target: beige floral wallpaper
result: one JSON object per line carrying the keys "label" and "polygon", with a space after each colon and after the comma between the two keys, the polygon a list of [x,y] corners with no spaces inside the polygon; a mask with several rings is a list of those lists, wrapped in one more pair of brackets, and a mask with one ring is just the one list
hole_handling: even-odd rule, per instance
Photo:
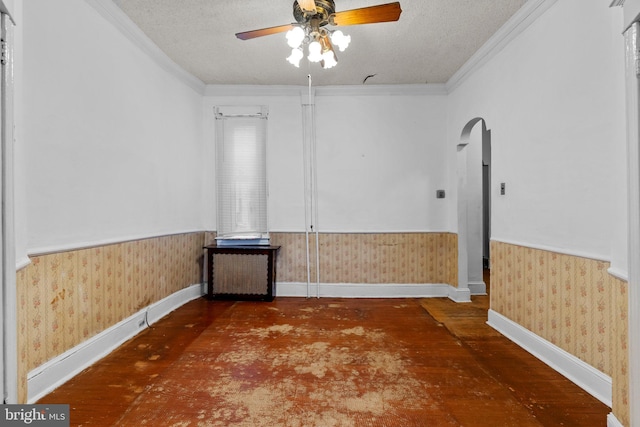
{"label": "beige floral wallpaper", "polygon": [[629,424],[628,380],[628,306],[627,283],[608,274],[609,263],[595,260],[493,241],[491,247],[492,260],[491,281],[491,308],[613,378],[613,414],[625,425]]}
{"label": "beige floral wallpaper", "polygon": [[[457,286],[457,234],[447,233],[319,233],[319,243],[320,281],[326,283],[372,283],[406,284],[441,283]],[[305,233],[271,233],[271,244],[281,246],[278,256],[277,265],[278,282],[307,282]],[[311,272],[315,274],[316,255],[315,235],[311,234],[309,238]]]}
{"label": "beige floral wallpaper", "polygon": [[19,402],[27,402],[26,380],[28,372],[151,304],[184,288],[201,281],[204,233],[190,233],[135,241],[92,248],[32,257],[30,265],[17,272],[18,318],[18,330]]}

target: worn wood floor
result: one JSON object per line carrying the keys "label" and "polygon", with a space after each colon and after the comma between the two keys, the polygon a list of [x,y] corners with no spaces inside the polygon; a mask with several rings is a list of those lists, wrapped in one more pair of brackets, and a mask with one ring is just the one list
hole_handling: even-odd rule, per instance
{"label": "worn wood floor", "polygon": [[452,426],[604,426],[610,409],[486,325],[488,297],[475,297],[471,304],[457,304],[447,299],[319,299],[279,298],[272,302],[230,302],[195,300],[175,311],[37,403],[70,403],[72,426]]}

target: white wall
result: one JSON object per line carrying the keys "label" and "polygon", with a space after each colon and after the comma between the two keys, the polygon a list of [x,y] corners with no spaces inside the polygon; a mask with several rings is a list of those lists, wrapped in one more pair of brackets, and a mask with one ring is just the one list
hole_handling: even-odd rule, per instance
{"label": "white wall", "polygon": [[[382,95],[370,88],[355,94],[353,89],[327,88],[314,88],[315,94],[318,197],[318,231],[335,232],[448,231],[448,199],[436,200],[436,189],[447,189],[447,164],[441,160],[446,156],[446,97],[442,95],[411,94],[409,89],[399,93]],[[307,102],[306,89],[281,88],[278,95],[262,95],[262,88],[226,87],[218,95],[213,87],[205,101],[205,113],[211,122],[213,105],[269,105],[268,141],[269,218],[271,231],[305,231],[302,104]],[[207,218],[215,218],[214,203],[209,198]],[[208,128],[206,140],[213,145],[213,123]],[[206,181],[215,182],[214,171],[208,171]],[[206,225],[215,229],[215,221],[208,221]],[[208,148],[209,155],[213,160],[213,148]]]}
{"label": "white wall", "polygon": [[202,185],[202,96],[162,68],[95,10],[82,0],[31,0],[24,3],[22,100],[19,156],[15,168],[23,170],[25,198],[18,214],[26,217],[25,235],[20,235],[16,246],[32,253],[118,240],[202,229],[201,201]]}
{"label": "white wall", "polygon": [[447,164],[441,160],[446,157],[446,97],[437,95],[399,95],[386,96],[366,95],[333,95],[316,97],[319,212],[319,228],[325,231],[346,232],[447,231],[448,199],[436,199],[436,189],[446,189]]}
{"label": "white wall", "polygon": [[640,0],[626,0],[624,3],[624,21],[623,26],[620,31],[626,30],[633,22],[637,21],[640,16]]}
{"label": "white wall", "polygon": [[[492,237],[499,240],[554,249],[601,259],[610,259],[622,269],[626,269],[626,238],[624,234],[625,209],[622,205],[627,187],[618,171],[624,167],[620,146],[624,143],[624,97],[618,82],[623,74],[622,43],[617,37],[620,15],[603,2],[585,2],[578,0],[564,0],[556,3],[513,41],[454,90],[449,99],[449,116],[450,152],[453,157],[462,127],[473,117],[483,117],[492,133],[493,187]],[[506,195],[499,196],[500,182],[506,182]]]}

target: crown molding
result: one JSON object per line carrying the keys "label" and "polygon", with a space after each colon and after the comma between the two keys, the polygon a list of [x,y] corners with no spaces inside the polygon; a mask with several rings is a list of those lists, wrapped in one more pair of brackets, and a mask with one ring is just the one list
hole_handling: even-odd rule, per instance
{"label": "crown molding", "polygon": [[528,0],[494,35],[490,37],[480,49],[473,55],[467,61],[446,83],[446,88],[448,93],[452,92],[458,87],[470,76],[497,54],[528,27],[532,23],[546,11],[555,4],[557,0]]}
{"label": "crown molding", "polygon": [[[325,86],[312,87],[315,96],[385,96],[432,95],[436,96],[441,95],[447,95],[447,91],[444,84],[409,84],[405,85],[359,85]],[[207,85],[204,92],[205,96],[300,96],[308,93],[309,88],[305,86],[240,85]]]}
{"label": "crown molding", "polygon": [[116,28],[128,39],[159,65],[163,69],[172,75],[199,94],[204,94],[205,88],[205,84],[199,79],[181,67],[167,56],[112,0],[85,0],[85,2],[93,8]]}
{"label": "crown molding", "polygon": [[299,96],[309,90],[306,86],[284,85],[237,85],[215,84],[209,84],[205,86],[204,93],[205,96]]}
{"label": "crown molding", "polygon": [[15,7],[12,1],[8,2],[10,6],[11,7],[7,7],[4,0],[0,0],[0,12],[7,15],[15,27],[16,23],[11,13],[12,10],[15,10]]}
{"label": "crown molding", "polygon": [[428,95],[447,95],[448,93],[444,84],[400,84],[396,85],[353,85],[331,86],[323,86],[315,88],[317,96],[392,96],[396,95],[401,96],[409,96],[413,95],[417,96]]}

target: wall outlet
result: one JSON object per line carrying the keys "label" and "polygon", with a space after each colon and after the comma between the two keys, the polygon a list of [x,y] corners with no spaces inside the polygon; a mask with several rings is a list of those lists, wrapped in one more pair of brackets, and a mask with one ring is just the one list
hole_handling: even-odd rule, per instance
{"label": "wall outlet", "polygon": [[500,193],[501,195],[505,195],[506,193],[506,185],[505,183],[501,183],[500,186]]}
{"label": "wall outlet", "polygon": [[436,197],[439,199],[444,199],[445,197],[445,190],[437,190],[436,193]]}

